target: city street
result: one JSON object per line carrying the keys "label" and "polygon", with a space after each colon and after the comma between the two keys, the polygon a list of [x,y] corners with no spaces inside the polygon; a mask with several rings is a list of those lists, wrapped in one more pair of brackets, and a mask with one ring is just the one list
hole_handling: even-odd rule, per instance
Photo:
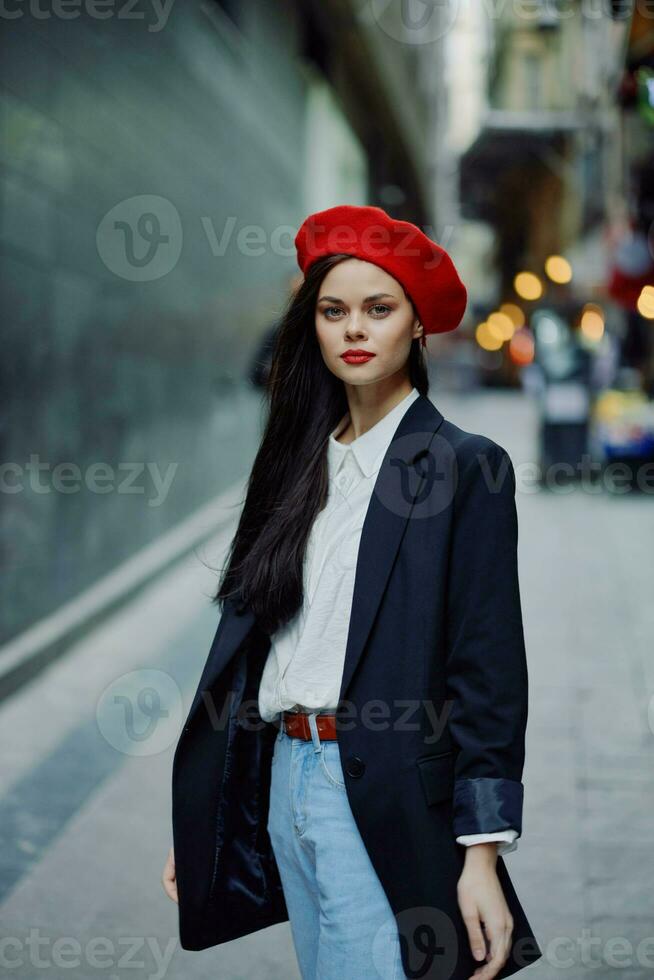
{"label": "city street", "polygon": [[[161,889],[160,876],[171,840],[170,783],[173,745],[206,657],[219,613],[208,601],[216,577],[198,558],[217,566],[229,539],[224,531],[138,596],[0,707],[0,740],[4,746],[0,788],[0,916],[4,940],[2,974],[19,978],[166,977],[172,980],[213,977],[222,980],[287,980],[298,975],[288,924],[276,926],[220,947],[192,953],[179,948],[176,909]],[[654,666],[651,655],[654,514],[648,494],[593,494],[574,487],[557,493],[532,487],[520,468],[535,457],[537,419],[533,405],[521,393],[440,394],[434,386],[429,396],[448,418],[467,429],[484,432],[509,449],[518,476],[519,552],[523,610],[530,674],[530,695],[523,834],[516,852],[506,856],[507,866],[545,955],[528,973],[541,978],[594,976],[597,980],[642,978],[654,974],[654,903],[651,890],[654,843],[654,771],[652,767]],[[113,687],[122,677],[120,711],[127,737],[112,720]],[[156,700],[137,700],[145,687],[167,704],[168,716],[155,714]],[[129,738],[129,732],[144,732],[149,711],[159,730],[149,739]],[[134,703],[125,698],[125,675],[133,671]]]}

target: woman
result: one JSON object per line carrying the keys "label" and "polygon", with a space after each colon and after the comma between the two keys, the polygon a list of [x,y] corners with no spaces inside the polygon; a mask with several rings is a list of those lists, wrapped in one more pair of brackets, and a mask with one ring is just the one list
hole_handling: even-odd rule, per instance
{"label": "woman", "polygon": [[298,263],[306,278],[283,316],[272,365],[269,415],[226,570],[215,598],[224,608],[173,762],[173,846],[164,870],[163,887],[178,903],[182,948],[203,949],[289,919],[303,980],[362,980],[410,976],[459,980],[510,976],[542,955],[506,871],[502,854],[515,848],[521,832],[527,675],[517,570],[517,526],[514,470],[506,451],[491,439],[464,431],[444,418],[428,397],[424,334],[455,329],[465,310],[466,291],[448,254],[411,223],[394,220],[379,208],[343,206],[310,215],[295,236]]}

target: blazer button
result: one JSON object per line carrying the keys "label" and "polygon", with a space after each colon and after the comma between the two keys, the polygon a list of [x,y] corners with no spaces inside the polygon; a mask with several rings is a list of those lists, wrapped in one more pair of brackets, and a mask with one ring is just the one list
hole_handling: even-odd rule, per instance
{"label": "blazer button", "polygon": [[346,770],[348,774],[356,778],[362,776],[365,770],[365,763],[357,756],[352,756],[347,759]]}

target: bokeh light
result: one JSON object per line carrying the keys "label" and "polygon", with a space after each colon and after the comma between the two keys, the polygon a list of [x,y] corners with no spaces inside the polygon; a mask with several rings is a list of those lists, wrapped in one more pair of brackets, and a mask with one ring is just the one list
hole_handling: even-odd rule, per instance
{"label": "bokeh light", "polygon": [[564,284],[570,282],[572,278],[572,269],[571,265],[567,259],[560,255],[550,255],[545,262],[545,271],[548,277],[554,282],[558,284]]}
{"label": "bokeh light", "polygon": [[514,279],[514,288],[517,294],[522,298],[529,301],[533,301],[540,298],[543,292],[543,286],[541,280],[533,273],[524,271],[517,274]]}

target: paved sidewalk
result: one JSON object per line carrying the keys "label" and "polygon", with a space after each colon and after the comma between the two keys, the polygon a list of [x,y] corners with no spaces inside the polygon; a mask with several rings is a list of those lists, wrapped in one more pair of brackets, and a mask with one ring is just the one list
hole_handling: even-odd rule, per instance
{"label": "paved sidewalk", "polygon": [[[0,973],[22,978],[89,980],[93,977],[246,980],[292,980],[299,977],[287,923],[223,946],[192,954],[178,948],[176,907],[165,896],[158,880],[170,843],[170,776],[175,736],[193,694],[219,615],[209,602],[216,576],[191,555],[0,707],[3,766],[0,775],[0,917],[3,935],[17,938],[4,954],[17,967],[0,966]],[[430,396],[447,417],[465,428],[489,435],[509,450],[518,474],[520,574],[530,672],[530,698],[523,837],[506,864],[546,956],[521,976],[637,980],[654,976],[654,875],[653,658],[654,502],[647,496],[536,491],[521,479],[521,464],[534,460],[536,421],[532,405],[519,392],[448,396],[433,389]],[[163,720],[158,751],[148,756],[113,729],[111,711],[116,679],[135,671],[135,691],[151,669],[169,675],[171,714]],[[228,542],[224,534],[201,549],[201,558],[217,567]],[[41,967],[35,965],[26,941],[30,929],[39,930]],[[592,965],[584,966],[584,937]]]}

